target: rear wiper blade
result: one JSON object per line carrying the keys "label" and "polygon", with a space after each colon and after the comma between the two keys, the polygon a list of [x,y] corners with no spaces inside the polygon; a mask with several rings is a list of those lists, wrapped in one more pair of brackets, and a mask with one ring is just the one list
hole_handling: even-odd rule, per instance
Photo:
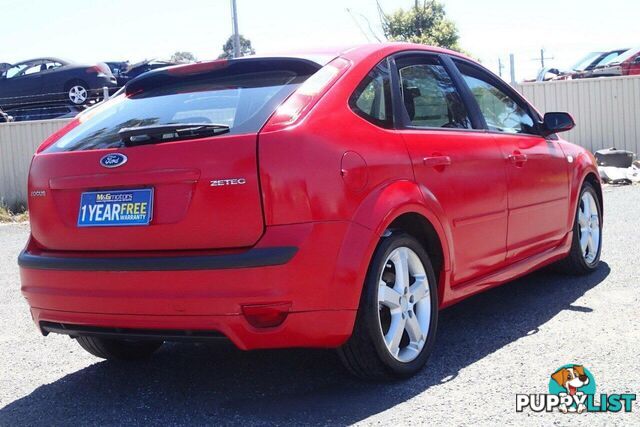
{"label": "rear wiper blade", "polygon": [[126,146],[133,146],[158,143],[220,135],[230,131],[230,127],[226,125],[205,123],[177,123],[175,124],[154,125],[135,127],[123,128],[117,133]]}

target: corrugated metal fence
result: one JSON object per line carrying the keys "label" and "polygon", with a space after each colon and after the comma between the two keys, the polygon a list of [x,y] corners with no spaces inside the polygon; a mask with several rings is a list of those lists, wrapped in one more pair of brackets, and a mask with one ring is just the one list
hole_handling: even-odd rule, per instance
{"label": "corrugated metal fence", "polygon": [[14,209],[26,205],[26,189],[28,170],[32,156],[36,149],[48,136],[62,127],[71,120],[68,119],[57,120],[36,121],[0,124],[0,202]]}
{"label": "corrugated metal fence", "polygon": [[632,151],[636,153],[640,152],[640,76],[605,78],[521,84],[515,88],[542,112],[565,111],[572,114],[577,124],[576,129],[562,135],[562,137],[594,151],[604,148],[614,147]]}
{"label": "corrugated metal fence", "polygon": [[[574,116],[578,127],[562,136],[593,151],[603,148],[614,147],[640,153],[640,76],[520,84],[516,88],[543,113],[553,111],[568,111]],[[49,120],[16,123],[0,124],[0,201],[14,208],[26,204],[26,180],[31,157],[36,148],[46,137],[66,124],[70,120]]]}

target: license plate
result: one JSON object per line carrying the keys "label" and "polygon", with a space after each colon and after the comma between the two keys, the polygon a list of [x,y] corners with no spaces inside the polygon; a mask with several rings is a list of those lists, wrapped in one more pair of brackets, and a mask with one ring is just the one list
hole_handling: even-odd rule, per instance
{"label": "license plate", "polygon": [[135,226],[148,225],[152,217],[153,197],[153,189],[135,189],[131,190],[85,192],[81,195],[80,207],[77,224],[78,227],[115,226]]}

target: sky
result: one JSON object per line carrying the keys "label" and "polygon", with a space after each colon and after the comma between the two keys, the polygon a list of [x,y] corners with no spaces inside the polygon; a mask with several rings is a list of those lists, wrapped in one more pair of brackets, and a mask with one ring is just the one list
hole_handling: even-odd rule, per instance
{"label": "sky", "polygon": [[[3,41],[0,45],[0,62],[13,63],[36,57],[47,56],[60,57],[86,63],[127,60],[134,62],[144,59],[170,57],[174,51],[191,51],[201,60],[216,58],[231,32],[230,0],[0,0],[0,29]],[[640,15],[640,2],[633,0],[578,0],[443,0],[448,16],[458,25],[461,47],[492,70],[498,73],[498,58],[506,65],[503,74],[508,79],[509,53],[515,54],[516,79],[533,78],[540,67],[540,49],[545,48],[548,65],[567,67],[589,52],[639,45],[637,20]],[[258,54],[312,47],[342,46],[375,41],[374,33],[382,37],[375,0],[237,0],[240,33],[250,39]],[[413,6],[414,0],[379,0],[385,12]]]}

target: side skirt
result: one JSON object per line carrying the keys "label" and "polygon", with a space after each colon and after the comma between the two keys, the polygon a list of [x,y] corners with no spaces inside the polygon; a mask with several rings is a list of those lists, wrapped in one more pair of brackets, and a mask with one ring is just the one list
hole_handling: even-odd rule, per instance
{"label": "side skirt", "polygon": [[530,273],[565,257],[570,250],[574,232],[570,231],[565,237],[559,245],[526,259],[517,262],[508,266],[503,269],[493,272],[485,276],[457,285],[453,289],[450,285],[450,272],[446,272],[444,291],[442,301],[440,308],[445,308],[454,304],[468,297],[500,285]]}

